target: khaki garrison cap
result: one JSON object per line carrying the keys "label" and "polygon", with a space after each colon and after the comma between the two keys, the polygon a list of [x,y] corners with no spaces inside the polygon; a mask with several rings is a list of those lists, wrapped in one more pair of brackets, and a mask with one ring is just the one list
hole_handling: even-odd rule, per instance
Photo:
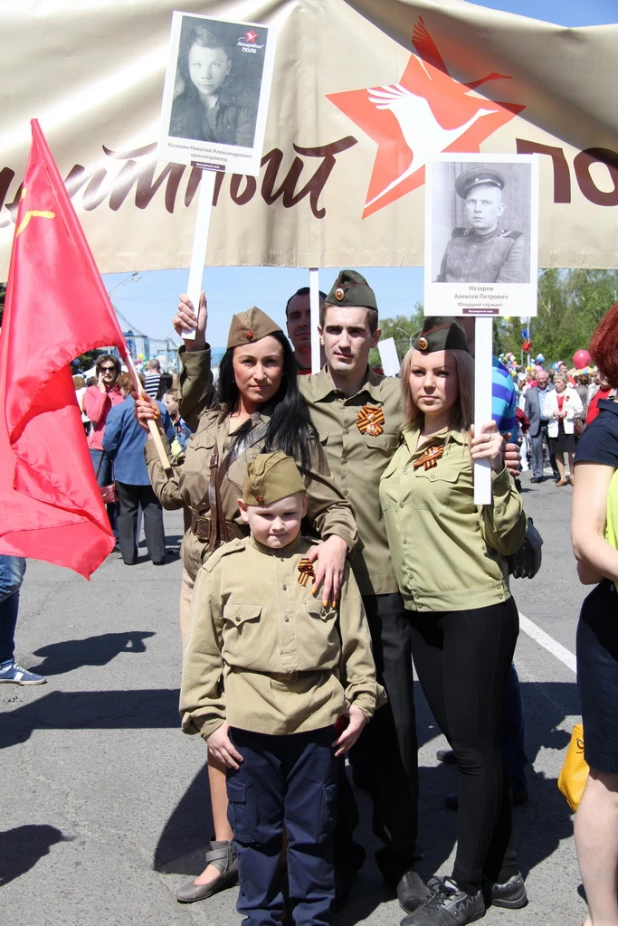
{"label": "khaki garrison cap", "polygon": [[247,311],[233,315],[229,331],[227,345],[228,349],[252,343],[274,333],[283,331],[279,325],[256,306]]}
{"label": "khaki garrison cap", "polygon": [[352,270],[341,270],[326,299],[326,303],[333,306],[350,307],[363,307],[377,310],[377,303],[374,291],[361,274]]}
{"label": "khaki garrison cap", "polygon": [[447,317],[440,317],[430,316],[425,318],[423,327],[414,340],[413,348],[425,354],[443,350],[455,349],[470,352],[466,336],[463,330],[454,319]]}
{"label": "khaki garrison cap", "polygon": [[248,505],[269,505],[283,498],[305,491],[305,486],[293,457],[288,456],[281,451],[277,452],[257,455],[248,465],[247,472],[243,487],[243,501]]}

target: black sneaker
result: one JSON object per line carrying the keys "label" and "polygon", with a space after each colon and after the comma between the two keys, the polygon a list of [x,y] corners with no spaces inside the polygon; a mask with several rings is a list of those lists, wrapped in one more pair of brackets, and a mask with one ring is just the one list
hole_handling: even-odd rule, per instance
{"label": "black sneaker", "polygon": [[426,902],[432,897],[433,893],[423,881],[420,876],[413,868],[402,875],[397,886],[397,896],[401,907],[407,913],[411,913]]}
{"label": "black sneaker", "polygon": [[480,889],[474,894],[469,894],[459,888],[456,882],[451,877],[438,877],[430,879],[428,887],[435,892],[429,900],[415,911],[402,919],[400,926],[464,926],[483,917],[486,911],[483,893]]}
{"label": "black sneaker", "polygon": [[518,872],[505,882],[501,883],[486,881],[484,885],[484,893],[486,904],[507,909],[519,909],[525,907],[528,903],[527,891],[521,874]]}

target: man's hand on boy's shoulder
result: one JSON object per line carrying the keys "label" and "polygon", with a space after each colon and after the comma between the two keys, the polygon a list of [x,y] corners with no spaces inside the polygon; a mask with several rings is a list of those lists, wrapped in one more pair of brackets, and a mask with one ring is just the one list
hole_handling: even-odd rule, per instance
{"label": "man's hand on boy's shoulder", "polygon": [[347,718],[348,722],[343,731],[332,744],[336,749],[335,755],[339,756],[345,753],[355,744],[368,721],[368,719],[361,709],[352,704],[347,712],[343,714],[341,720]]}
{"label": "man's hand on boy's shoulder", "polygon": [[236,750],[229,736],[229,724],[225,722],[206,738],[210,754],[227,767],[234,769],[239,769],[239,763],[243,763],[243,758],[240,753]]}

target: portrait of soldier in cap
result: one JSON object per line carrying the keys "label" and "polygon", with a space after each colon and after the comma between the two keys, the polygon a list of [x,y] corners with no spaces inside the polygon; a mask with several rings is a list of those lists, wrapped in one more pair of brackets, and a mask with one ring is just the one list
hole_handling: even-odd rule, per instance
{"label": "portrait of soldier in cap", "polygon": [[526,242],[523,231],[503,226],[502,217],[506,209],[504,192],[507,185],[504,173],[489,165],[475,165],[457,174],[454,184],[457,197],[464,201],[463,208],[464,226],[455,227],[444,252],[436,282],[457,283],[497,283],[508,284],[529,282],[529,271],[526,260]]}

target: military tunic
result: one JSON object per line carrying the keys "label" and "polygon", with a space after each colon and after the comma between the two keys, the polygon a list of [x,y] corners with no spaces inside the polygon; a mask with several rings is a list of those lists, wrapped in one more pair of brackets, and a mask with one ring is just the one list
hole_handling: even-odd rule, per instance
{"label": "military tunic", "polygon": [[498,229],[487,235],[478,235],[472,228],[455,228],[444,254],[437,282],[458,283],[517,283],[528,282],[523,277],[524,240],[520,232]]}
{"label": "military tunic", "polygon": [[[473,484],[473,466],[465,434],[456,430],[445,430],[417,449],[419,427],[413,425],[403,430],[404,441],[382,476],[379,495],[384,515],[391,555],[406,609],[417,611],[454,611],[486,607],[507,600],[510,595],[505,557],[515,552],[521,545],[525,537],[526,519],[520,495],[506,467],[499,474],[492,473],[492,504],[480,507],[474,505]],[[445,450],[434,467],[414,466],[431,445]]]}
{"label": "military tunic", "polygon": [[370,719],[384,694],[376,679],[369,632],[358,588],[347,564],[338,610],[326,608],[311,595],[311,582],[300,585],[298,563],[309,551],[313,542],[300,536],[283,550],[271,550],[251,538],[232,541],[216,551],[199,571],[191,606],[190,630],[184,657],[180,705],[184,732],[209,736],[225,720],[233,727],[274,736],[318,730],[332,725],[350,704],[356,705]]}
{"label": "military tunic", "polygon": [[[153,441],[148,441],[145,449],[148,472],[153,488],[165,509],[191,508],[195,514],[210,516],[208,493],[210,478],[209,461],[214,450],[218,447],[220,466],[233,445],[234,435],[229,433],[229,416],[219,409],[211,409],[203,414],[196,432],[190,438],[182,468],[167,473],[162,467]],[[308,516],[320,537],[324,540],[333,533],[342,537],[351,551],[357,540],[356,525],[351,505],[333,485],[324,455],[317,446],[311,458],[310,469],[304,476],[309,498]],[[235,523],[240,534],[249,530],[240,517],[237,501],[241,497],[248,462],[264,450],[262,438],[238,455],[225,474],[221,486],[221,497],[224,520]],[[193,530],[189,530],[182,541],[181,554],[187,572],[194,577],[202,564],[207,551],[208,541],[200,539]],[[267,423],[268,417],[255,413],[254,418],[255,428]]]}

